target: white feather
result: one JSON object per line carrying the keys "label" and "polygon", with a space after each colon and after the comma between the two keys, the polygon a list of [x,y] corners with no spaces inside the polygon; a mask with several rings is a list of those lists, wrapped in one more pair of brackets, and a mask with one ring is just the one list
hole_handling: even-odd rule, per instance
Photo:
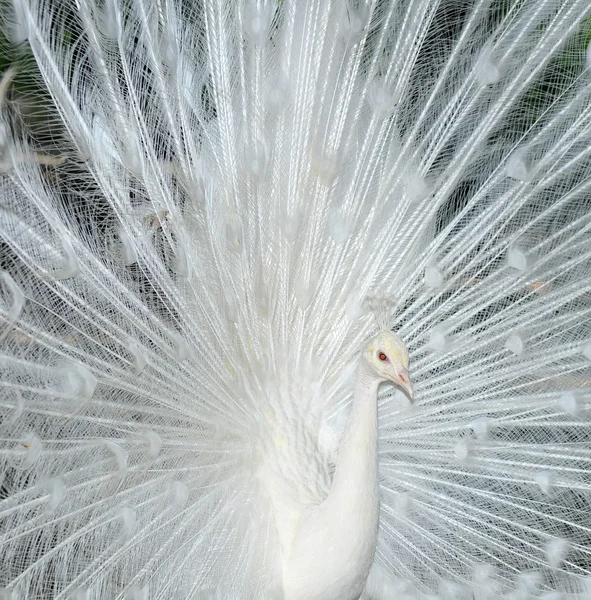
{"label": "white feather", "polygon": [[[276,598],[299,587],[307,600],[347,600],[361,594],[373,552],[371,508],[352,518],[345,502],[326,502],[348,425],[359,353],[378,328],[367,304],[376,295],[391,298],[379,322],[395,329],[408,347],[415,402],[385,385],[378,396],[379,532],[371,576],[361,598],[584,598],[591,575],[591,455],[589,449],[591,342],[591,90],[588,0],[476,0],[460,3],[437,0],[200,0],[19,0],[1,19],[17,60],[0,83],[0,593],[18,599]],[[26,67],[38,86],[20,85],[21,64]],[[285,558],[297,533],[298,565]],[[373,488],[358,487],[350,501],[370,496]],[[358,444],[361,456],[372,447],[368,435]]]}

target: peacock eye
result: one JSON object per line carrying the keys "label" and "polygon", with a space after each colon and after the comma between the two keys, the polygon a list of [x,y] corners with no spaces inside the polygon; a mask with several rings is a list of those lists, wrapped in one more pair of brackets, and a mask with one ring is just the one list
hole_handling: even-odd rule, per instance
{"label": "peacock eye", "polygon": [[384,362],[386,362],[388,359],[387,355],[385,353],[381,352],[378,355],[379,359]]}

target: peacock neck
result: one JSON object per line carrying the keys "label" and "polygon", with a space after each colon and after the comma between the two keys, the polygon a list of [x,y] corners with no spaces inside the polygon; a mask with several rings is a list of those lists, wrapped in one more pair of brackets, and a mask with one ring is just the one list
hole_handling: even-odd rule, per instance
{"label": "peacock neck", "polygon": [[379,503],[377,461],[378,420],[377,415],[377,390],[379,381],[365,359],[361,357],[352,409],[341,442],[332,486],[326,499],[299,514],[289,542],[283,546],[283,585],[285,600],[331,600],[335,598],[342,600],[357,600],[362,594],[374,557],[377,540],[379,520]]}
{"label": "peacock neck", "polygon": [[356,385],[352,408],[340,445],[334,478],[327,502],[338,507],[344,518],[356,518],[359,511],[378,510],[378,480],[377,457],[378,426],[377,405],[377,392],[380,381],[364,358],[361,358],[357,373]]}

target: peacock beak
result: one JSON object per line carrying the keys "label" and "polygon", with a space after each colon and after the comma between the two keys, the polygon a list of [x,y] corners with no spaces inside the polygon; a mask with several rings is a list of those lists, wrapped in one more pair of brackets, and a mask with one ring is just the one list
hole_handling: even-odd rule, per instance
{"label": "peacock beak", "polygon": [[408,370],[405,368],[400,368],[396,370],[396,374],[391,380],[404,391],[409,399],[413,401],[413,390]]}

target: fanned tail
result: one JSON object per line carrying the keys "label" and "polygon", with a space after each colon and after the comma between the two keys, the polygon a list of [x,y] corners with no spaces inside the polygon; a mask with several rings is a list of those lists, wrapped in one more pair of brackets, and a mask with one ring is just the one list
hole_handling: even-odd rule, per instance
{"label": "fanned tail", "polygon": [[364,340],[377,329],[367,300],[378,294],[393,299],[386,320],[408,344],[417,403],[411,409],[390,389],[380,396],[381,525],[375,593],[490,599],[507,593],[583,595],[590,568],[591,455],[588,449],[591,267],[589,191],[591,184],[591,87],[580,25],[589,15],[588,2],[537,0],[512,3],[394,2],[148,2],[29,0],[16,3],[3,28],[24,54],[32,52],[44,90],[32,93],[62,127],[31,119],[27,93],[17,86],[24,69],[6,72],[0,90],[0,267],[0,387],[0,586],[20,598],[257,598],[281,594],[272,493],[299,490],[303,504],[320,500],[330,484],[330,460],[350,402],[355,361]]}

